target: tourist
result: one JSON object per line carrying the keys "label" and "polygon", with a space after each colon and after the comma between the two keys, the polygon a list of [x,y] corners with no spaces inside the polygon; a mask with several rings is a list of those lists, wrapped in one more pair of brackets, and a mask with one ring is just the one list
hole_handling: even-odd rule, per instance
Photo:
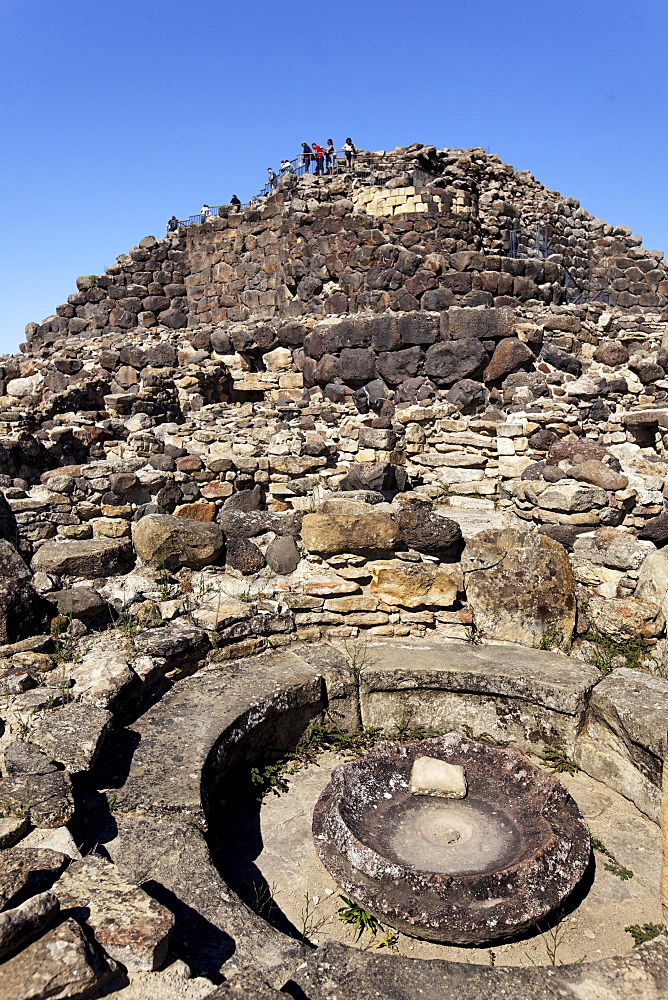
{"label": "tourist", "polygon": [[277,183],[277,177],[275,173],[271,167],[267,169],[267,183],[271,190],[275,190]]}
{"label": "tourist", "polygon": [[354,170],[354,159],[357,152],[356,148],[353,143],[351,138],[346,138],[346,140],[343,149],[346,159],[346,163],[349,170]]}
{"label": "tourist", "polygon": [[332,174],[335,160],[335,148],[332,139],[327,139],[327,146],[325,152],[325,165],[327,173],[331,175]]}
{"label": "tourist", "polygon": [[179,223],[174,214],[170,219],[167,224],[167,232],[174,232],[178,227]]}
{"label": "tourist", "polygon": [[312,149],[306,142],[302,142],[302,151],[301,158],[305,173],[310,173],[310,164],[314,158]]}
{"label": "tourist", "polygon": [[294,172],[293,167],[291,161],[287,159],[282,159],[280,166],[280,170],[281,176]]}
{"label": "tourist", "polygon": [[204,203],[201,210],[200,215],[202,216],[202,220],[205,221],[210,215],[210,207],[208,204]]}
{"label": "tourist", "polygon": [[241,203],[236,194],[233,194],[230,200],[230,205],[234,211],[240,211]]}
{"label": "tourist", "polygon": [[315,174],[316,176],[324,174],[324,150],[321,146],[314,142],[313,145],[313,150],[315,154],[316,165],[315,170]]}

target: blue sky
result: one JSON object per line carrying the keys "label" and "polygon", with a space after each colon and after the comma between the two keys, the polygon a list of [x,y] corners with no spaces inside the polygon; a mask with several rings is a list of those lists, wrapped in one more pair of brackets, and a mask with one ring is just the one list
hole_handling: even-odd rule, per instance
{"label": "blue sky", "polygon": [[333,138],[338,146],[349,134],[360,148],[383,149],[418,141],[444,147],[484,146],[518,169],[529,169],[545,185],[577,199],[593,214],[642,234],[647,245],[668,251],[668,199],[665,185],[668,7],[665,0],[463,0],[270,0],[206,0],[0,0],[0,129],[3,151],[0,161],[0,352],[17,350],[26,322],[43,319],[74,290],[78,274],[99,273],[145,235],[163,236],[166,218],[196,213],[203,201],[216,204],[236,193],[245,200],[263,184],[267,166],[297,153],[300,142]]}

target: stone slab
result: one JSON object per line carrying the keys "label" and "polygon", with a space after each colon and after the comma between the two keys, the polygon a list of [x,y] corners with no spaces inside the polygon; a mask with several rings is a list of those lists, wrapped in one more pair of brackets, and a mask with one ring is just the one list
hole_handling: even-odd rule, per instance
{"label": "stone slab", "polygon": [[413,641],[405,643],[377,641],[371,644],[369,652],[374,662],[363,671],[361,681],[362,702],[372,692],[425,689],[493,695],[524,700],[568,715],[578,715],[585,709],[590,692],[602,676],[596,668],[559,654],[502,644],[486,645]]}
{"label": "stone slab", "polygon": [[122,877],[117,867],[99,855],[92,855],[71,864],[51,890],[58,898],[63,909],[72,911],[90,927],[97,941],[109,955],[130,971],[152,971],[160,967],[165,958],[174,921],[172,913],[142,890]]}
{"label": "stone slab", "polygon": [[80,926],[71,918],[56,927],[0,966],[0,1000],[79,1000],[99,994],[116,971],[114,964],[109,962],[86,938]]}
{"label": "stone slab", "polygon": [[294,986],[289,991],[292,996],[305,996],[312,1000],[370,1000],[373,996],[385,1000],[498,1000],[615,1000],[658,1000],[668,995],[668,936],[664,934],[639,948],[630,955],[589,964],[530,968],[497,967],[435,960],[418,960],[361,951],[330,941],[316,950],[293,978]]}

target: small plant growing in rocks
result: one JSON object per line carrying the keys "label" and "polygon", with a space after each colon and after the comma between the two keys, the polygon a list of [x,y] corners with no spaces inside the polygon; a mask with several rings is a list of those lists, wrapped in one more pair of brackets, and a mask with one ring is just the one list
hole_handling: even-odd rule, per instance
{"label": "small plant growing in rocks", "polygon": [[608,859],[604,866],[605,869],[624,881],[629,880],[634,877],[634,873],[621,864],[603,842],[596,838],[592,838],[592,845],[593,849]]}
{"label": "small plant growing in rocks", "polygon": [[634,940],[633,948],[637,948],[642,944],[654,939],[663,929],[661,925],[654,923],[645,923],[643,924],[634,924],[626,926],[624,930],[632,936]]}
{"label": "small plant growing in rocks", "polygon": [[580,766],[567,755],[564,751],[559,748],[545,745],[543,749],[543,754],[540,759],[555,773],[564,773],[575,774],[581,770]]}
{"label": "small plant growing in rocks", "polygon": [[[391,950],[397,950],[398,934],[387,928],[375,917],[348,897],[340,895],[340,898],[346,905],[338,909],[338,917],[344,923],[350,926],[355,936],[356,944],[365,932],[372,936],[374,948],[387,948]],[[374,940],[380,934],[384,935],[378,941]]]}

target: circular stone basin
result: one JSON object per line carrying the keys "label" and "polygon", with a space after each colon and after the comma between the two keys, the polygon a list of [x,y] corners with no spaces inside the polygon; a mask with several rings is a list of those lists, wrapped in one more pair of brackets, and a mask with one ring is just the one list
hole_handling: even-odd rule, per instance
{"label": "circular stone basin", "polygon": [[[588,865],[591,851],[588,831],[571,796],[556,778],[538,769],[517,751],[493,747],[452,732],[445,736],[408,744],[383,743],[359,761],[343,764],[334,771],[314,810],[313,833],[318,856],[341,887],[360,905],[404,933],[431,940],[456,944],[480,944],[514,936],[533,926],[557,908],[579,883]],[[414,760],[425,755],[464,767],[468,784],[466,798],[452,799],[410,793],[410,778]]]}

